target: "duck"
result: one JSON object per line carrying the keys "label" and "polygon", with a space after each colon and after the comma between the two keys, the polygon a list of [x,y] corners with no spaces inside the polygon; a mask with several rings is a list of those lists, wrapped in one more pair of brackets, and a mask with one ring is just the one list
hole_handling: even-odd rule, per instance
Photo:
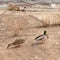
{"label": "duck", "polygon": [[24,12],[26,8],[25,6],[21,11]]}
{"label": "duck", "polygon": [[34,40],[39,41],[44,41],[49,38],[47,34],[47,31],[44,31],[43,34],[40,35],[35,38]]}
{"label": "duck", "polygon": [[25,42],[25,40],[21,39],[16,39],[15,41],[9,44],[8,44],[7,48],[8,48],[12,45],[17,46],[19,46]]}

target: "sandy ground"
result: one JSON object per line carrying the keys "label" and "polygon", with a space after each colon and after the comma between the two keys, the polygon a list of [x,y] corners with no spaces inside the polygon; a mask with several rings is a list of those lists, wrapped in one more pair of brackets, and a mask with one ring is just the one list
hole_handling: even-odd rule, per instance
{"label": "sandy ground", "polygon": [[[40,29],[33,28],[35,29],[31,28],[33,29],[29,29],[26,31],[27,30],[22,30],[20,35],[16,37],[8,37],[4,36],[6,37],[2,36],[2,38],[0,35],[0,60],[60,60],[60,30],[59,32],[60,27],[56,27],[52,28],[38,28]],[[49,40],[48,38],[43,44],[36,43],[34,40],[34,38],[40,34],[42,34],[44,30],[47,30],[49,36]],[[14,48],[12,45],[9,49],[7,49],[7,45],[12,42],[16,39],[19,38],[21,38],[27,41],[25,43],[20,46],[22,47],[18,47]]]}
{"label": "sandy ground", "polygon": [[[3,26],[5,24],[3,24],[1,25],[0,26],[0,60],[60,60],[60,27],[51,27],[37,28],[28,28],[19,30],[18,35],[14,37],[11,35],[8,34],[12,34],[13,34],[11,31],[11,30],[9,30],[9,27],[8,30],[4,29],[6,30],[3,29],[8,27],[8,25],[7,27]],[[45,31],[46,29],[49,36],[49,40],[48,38],[43,44],[38,43],[35,41],[34,40],[35,37],[43,33],[44,29]],[[17,39],[18,38],[19,39],[20,38],[26,40],[26,42],[25,43],[20,46],[22,47],[15,47],[11,46],[8,50],[7,47],[7,46],[10,42],[11,43]],[[6,20],[3,20],[3,22],[5,22],[9,19],[6,18]],[[2,21],[2,19],[1,21],[0,24]],[[10,33],[8,32],[10,31],[10,32]]]}

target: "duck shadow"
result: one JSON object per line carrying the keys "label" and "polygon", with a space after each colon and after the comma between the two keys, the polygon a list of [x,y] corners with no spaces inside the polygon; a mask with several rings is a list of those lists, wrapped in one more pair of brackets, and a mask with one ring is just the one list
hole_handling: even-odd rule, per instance
{"label": "duck shadow", "polygon": [[41,45],[45,43],[42,42],[35,42],[37,43],[32,43],[31,46]]}
{"label": "duck shadow", "polygon": [[16,46],[8,48],[9,49],[16,49],[21,47],[23,46]]}

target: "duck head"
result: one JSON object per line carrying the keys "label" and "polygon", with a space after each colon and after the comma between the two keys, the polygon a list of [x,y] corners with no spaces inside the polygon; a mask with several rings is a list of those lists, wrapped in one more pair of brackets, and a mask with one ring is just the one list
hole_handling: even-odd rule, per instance
{"label": "duck head", "polygon": [[20,40],[22,44],[23,43],[26,41],[22,39]]}
{"label": "duck head", "polygon": [[46,35],[47,31],[44,31],[44,35]]}
{"label": "duck head", "polygon": [[25,6],[24,8],[26,8]]}
{"label": "duck head", "polygon": [[22,43],[26,42],[24,41],[26,40],[22,40]]}
{"label": "duck head", "polygon": [[44,35],[46,35],[48,39],[50,37],[47,35],[47,31],[44,31]]}

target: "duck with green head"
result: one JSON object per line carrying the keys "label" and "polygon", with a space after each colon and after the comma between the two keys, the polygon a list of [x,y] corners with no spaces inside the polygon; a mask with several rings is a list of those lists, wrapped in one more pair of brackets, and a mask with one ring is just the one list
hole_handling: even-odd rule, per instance
{"label": "duck with green head", "polygon": [[48,39],[47,31],[43,31],[45,32],[41,35],[37,36],[34,40],[38,41],[42,41]]}

